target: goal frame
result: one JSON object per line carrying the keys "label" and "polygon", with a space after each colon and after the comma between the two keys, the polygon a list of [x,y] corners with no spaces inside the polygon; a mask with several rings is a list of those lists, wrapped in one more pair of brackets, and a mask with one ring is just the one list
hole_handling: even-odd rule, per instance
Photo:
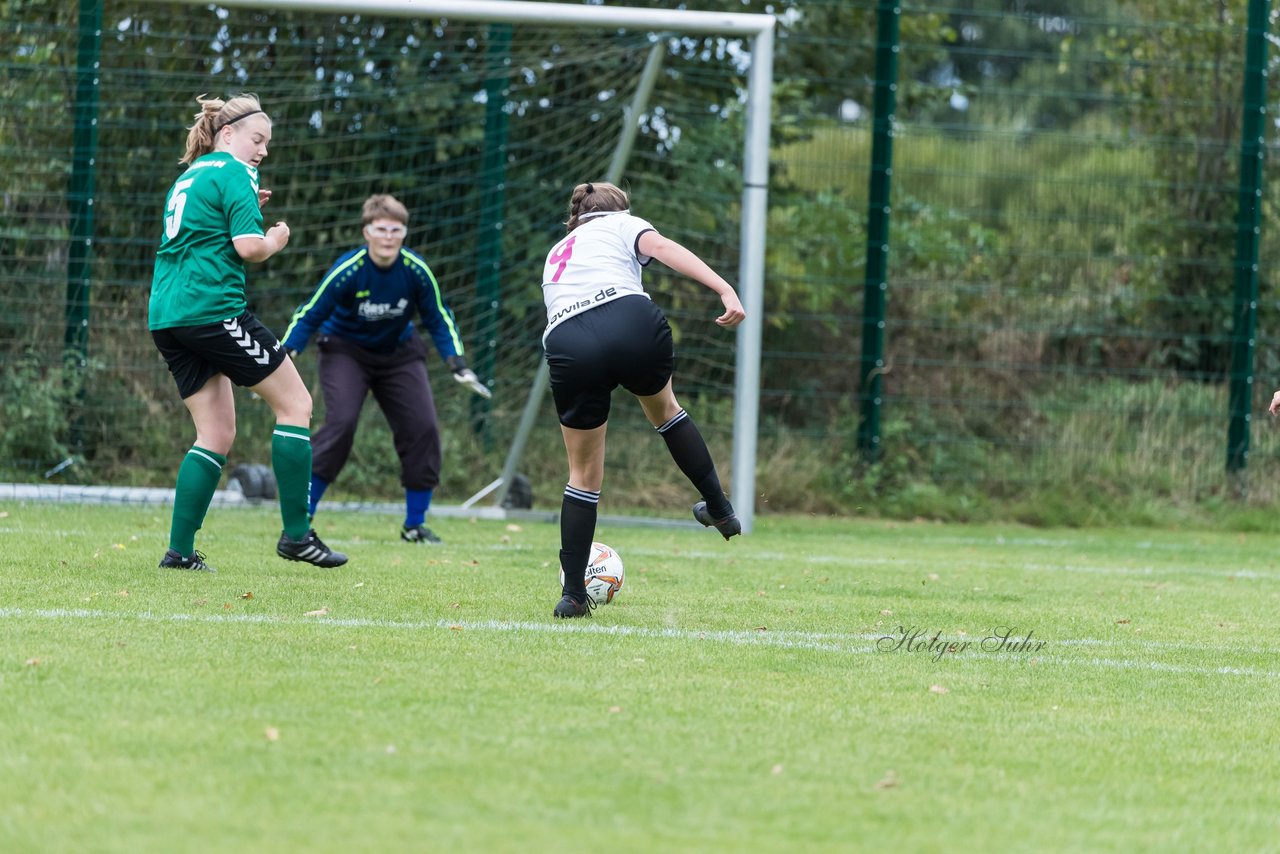
{"label": "goal frame", "polygon": [[[747,90],[747,118],[744,147],[738,288],[747,316],[736,332],[731,498],[746,534],[753,530],[755,507],[755,472],[758,438],[765,244],[767,227],[768,173],[775,18],[770,14],[679,10],[664,10],[504,0],[268,0],[217,0],[217,6],[340,14],[344,13],[421,18],[446,17],[451,19],[499,23],[529,23],[659,30],[691,35],[729,35],[750,38],[750,61]],[[190,5],[208,5],[208,0],[169,0]]]}

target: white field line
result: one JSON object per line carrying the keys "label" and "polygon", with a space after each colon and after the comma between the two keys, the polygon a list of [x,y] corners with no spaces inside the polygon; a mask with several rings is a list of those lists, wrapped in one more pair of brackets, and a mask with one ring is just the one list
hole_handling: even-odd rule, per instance
{"label": "white field line", "polygon": [[[995,534],[983,537],[950,535],[922,536],[895,530],[892,534],[892,540],[896,543],[936,544],[941,545],[1030,547],[1043,548],[1076,548],[1102,545],[1104,541],[1091,538],[1054,538]],[[1141,540],[1127,545],[1131,548],[1150,551],[1167,550],[1182,552],[1187,548],[1186,543],[1168,543],[1157,540]]]}
{"label": "white field line", "polygon": [[[1054,572],[1149,577],[1180,574],[1239,579],[1280,580],[1280,572],[1259,572],[1251,570],[1232,570],[1180,565],[1128,567],[1097,565],[980,561],[961,561],[950,564],[950,570],[979,569],[1008,569],[1038,572]],[[900,565],[924,569],[930,565],[929,561],[914,558],[850,557],[822,554],[798,558],[795,554],[761,551],[727,553],[722,551],[662,550],[630,547],[625,550],[626,555],[673,560],[688,558],[715,560],[731,559],[740,562],[771,562],[790,567],[803,567],[811,565],[850,566],[877,566]],[[504,544],[487,547],[493,551],[532,551],[533,547]],[[935,568],[949,570],[947,565],[933,564]]]}
{"label": "white field line", "polygon": [[[431,628],[473,627],[496,631],[567,632],[677,639],[692,639],[835,651],[875,651],[874,646],[864,650],[850,648],[850,644],[861,641],[873,643],[886,637],[901,637],[904,626],[887,620],[883,631],[871,633],[808,632],[790,630],[700,630],[613,625],[594,623],[536,623],[492,620],[480,622],[454,621],[409,621],[366,618],[294,618],[270,615],[220,614],[157,614],[153,612],[114,612],[91,609],[38,609],[0,608],[0,619],[20,618],[49,619],[112,619],[157,622],[200,622],[233,624],[306,625],[325,624],[339,627],[420,630]],[[1184,651],[1205,653],[1280,656],[1280,648],[1163,641],[1140,638],[1119,640],[1094,638],[1046,639],[1033,634],[1032,641],[1045,640],[1048,645],[1057,646],[1142,648],[1157,651]],[[944,632],[941,639],[949,643],[979,643],[987,634]],[[1022,641],[1024,636],[1014,634],[1009,637],[1011,644]],[[929,638],[937,631],[931,628],[924,636]]]}
{"label": "white field line", "polygon": [[[625,555],[672,561],[688,558],[707,560],[731,560],[742,563],[766,562],[792,569],[822,566],[839,567],[864,567],[901,566],[946,573],[969,570],[1009,570],[1043,573],[1066,573],[1109,576],[1156,578],[1181,575],[1242,580],[1280,581],[1280,572],[1262,572],[1246,569],[1234,570],[1182,565],[1126,567],[1101,565],[1036,563],[1015,561],[991,561],[949,560],[945,563],[915,558],[846,556],[823,554],[805,556],[801,559],[790,553],[771,551],[715,551],[656,549],[628,547]],[[515,544],[495,544],[472,549],[506,553],[526,552],[542,555],[546,550],[535,546]],[[351,545],[353,541],[329,538],[330,545]],[[18,533],[20,529],[0,527],[0,533]],[[60,536],[59,532],[51,532],[53,536]]]}
{"label": "white field line", "polygon": [[[914,544],[924,546],[936,545],[941,547],[956,546],[1001,547],[1020,548],[1031,547],[1039,549],[1094,548],[1107,545],[1106,540],[1089,538],[1053,538],[995,534],[990,536],[926,535],[913,534],[903,530],[886,531],[881,529],[872,529],[865,537],[865,542],[872,545],[882,542],[891,542],[895,545],[904,544]],[[1126,544],[1127,548],[1149,552],[1170,551],[1183,554],[1189,547],[1185,542],[1166,542],[1159,540],[1146,539]],[[864,530],[858,530],[846,536],[859,536]],[[1197,545],[1198,548],[1212,549],[1210,545]]]}
{"label": "white field line", "polygon": [[[512,621],[403,621],[360,618],[295,618],[265,615],[208,614],[161,614],[149,611],[126,613],[87,609],[34,609],[0,608],[0,619],[69,620],[99,620],[236,625],[318,626],[416,631],[433,630],[514,633],[574,634],[669,639],[849,654],[902,655],[935,658],[927,651],[884,652],[874,643],[887,635],[897,637],[898,633],[842,635],[776,631],[704,630],[608,625],[589,623],[543,623]],[[1280,671],[1224,666],[1215,667],[1129,659],[1062,657],[1028,653],[967,651],[943,656],[948,661],[997,660],[1026,661],[1063,666],[1091,665],[1098,667],[1189,674],[1243,676],[1280,679]],[[1088,639],[1045,640],[1045,646],[1076,644],[1104,644],[1113,642]],[[1203,650],[1234,651],[1205,646]]]}
{"label": "white field line", "polygon": [[[326,624],[339,627],[417,630],[446,627],[477,628],[495,631],[566,632],[676,639],[691,639],[830,650],[875,651],[874,645],[864,650],[852,650],[849,645],[860,641],[873,643],[887,637],[900,637],[905,626],[887,620],[883,631],[862,633],[810,632],[791,630],[702,630],[613,625],[596,623],[539,623],[494,620],[482,621],[410,621],[369,618],[300,618],[269,615],[222,614],[158,614],[154,612],[114,612],[95,609],[36,609],[0,608],[0,619],[18,618],[49,619],[112,619],[157,622],[200,622],[233,624],[302,625]],[[1047,639],[1035,636],[1033,631],[1032,641],[1044,640],[1051,646],[1118,647],[1228,654],[1280,656],[1280,649],[1254,646],[1238,646],[1153,640],[1141,638],[1114,640],[1093,638]],[[949,643],[969,642],[977,645],[988,634],[943,632],[941,639]],[[1009,643],[1021,642],[1025,636],[1010,634]],[[923,637],[930,637],[937,631],[930,628]]]}
{"label": "white field line", "polygon": [[[1109,576],[1152,578],[1181,575],[1241,580],[1280,581],[1280,571],[1235,570],[1177,564],[1130,567],[1086,564],[980,560],[973,561],[950,557],[940,561],[932,557],[920,558],[849,556],[814,554],[799,558],[793,553],[732,548],[712,550],[662,549],[627,547],[625,555],[677,561],[683,558],[707,560],[729,560],[746,563],[767,562],[790,568],[804,568],[820,566],[847,567],[904,566],[923,570],[949,572],[969,570],[1010,570],[1043,573],[1066,573]],[[530,545],[505,543],[474,547],[483,550],[506,553],[550,554],[543,548]],[[916,539],[920,542],[941,542],[945,540],[959,544],[991,545],[993,541],[963,538]],[[329,538],[332,545],[350,545],[355,541]],[[23,529],[0,526],[0,533],[18,533]],[[1023,540],[1018,542],[1033,544],[1047,544],[1054,541]],[[1150,548],[1150,544],[1138,543],[1135,548]],[[232,535],[225,538],[227,543],[239,539]],[[57,531],[49,533],[55,536],[70,536]]]}

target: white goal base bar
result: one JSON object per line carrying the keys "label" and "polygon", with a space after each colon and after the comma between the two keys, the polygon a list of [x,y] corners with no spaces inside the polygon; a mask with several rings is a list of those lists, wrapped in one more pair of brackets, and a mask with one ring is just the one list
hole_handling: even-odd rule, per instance
{"label": "white goal base bar", "polygon": [[[0,502],[85,505],[169,506],[173,504],[175,491],[171,488],[0,483]],[[483,506],[439,505],[433,504],[428,513],[429,517],[474,519],[490,521],[512,521],[558,523],[560,512]],[[677,529],[682,528],[702,528],[695,520],[600,514],[597,523],[610,526]],[[327,501],[321,506],[325,512],[351,512],[392,515],[404,514],[403,502],[355,502]],[[240,490],[222,489],[215,492],[210,506],[219,508],[275,505],[276,499],[246,498]]]}

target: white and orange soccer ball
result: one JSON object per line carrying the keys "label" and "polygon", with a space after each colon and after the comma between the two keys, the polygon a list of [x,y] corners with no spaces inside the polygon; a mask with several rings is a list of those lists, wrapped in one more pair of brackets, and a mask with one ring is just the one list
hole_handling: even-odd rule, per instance
{"label": "white and orange soccer ball", "polygon": [[[607,545],[597,542],[592,542],[591,555],[585,573],[586,590],[588,595],[597,606],[610,603],[621,590],[624,583],[624,568],[623,563],[617,552]],[[560,575],[562,586],[564,582],[564,572],[562,567]]]}

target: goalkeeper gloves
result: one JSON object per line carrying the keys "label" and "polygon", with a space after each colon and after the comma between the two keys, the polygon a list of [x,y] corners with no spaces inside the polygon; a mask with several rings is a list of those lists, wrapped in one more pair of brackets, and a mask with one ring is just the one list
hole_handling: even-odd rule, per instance
{"label": "goalkeeper gloves", "polygon": [[460,383],[467,386],[472,392],[486,399],[492,398],[491,391],[481,382],[476,374],[466,366],[464,357],[457,355],[446,358],[446,362],[452,373],[455,380]]}

